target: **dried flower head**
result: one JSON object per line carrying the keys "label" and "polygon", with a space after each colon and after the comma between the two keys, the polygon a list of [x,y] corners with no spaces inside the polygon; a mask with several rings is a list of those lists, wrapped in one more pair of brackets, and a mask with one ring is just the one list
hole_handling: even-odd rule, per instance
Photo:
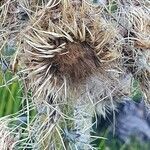
{"label": "dried flower head", "polygon": [[141,1],[137,4],[131,1],[129,2],[125,0],[123,5],[119,5],[120,13],[119,11],[117,18],[121,13],[121,23],[126,29],[124,36],[126,40],[125,45],[124,54],[126,58],[127,67],[131,72],[136,80],[138,80],[141,86],[141,88],[147,98],[146,97],[148,104],[150,101],[150,93],[149,95],[150,87],[150,16],[150,12],[149,8],[145,2],[146,1]]}
{"label": "dried flower head", "polygon": [[[74,99],[78,99],[84,93],[90,92],[92,88],[99,88],[99,92],[97,94],[99,98],[107,96],[110,94],[113,98],[114,95],[124,95],[122,88],[119,88],[123,85],[121,81],[125,75],[125,72],[121,69],[122,67],[120,59],[121,55],[121,49],[119,39],[118,33],[117,32],[111,23],[107,22],[102,16],[102,11],[101,7],[92,5],[85,1],[66,1],[62,0],[60,1],[49,1],[44,7],[39,9],[31,20],[24,34],[24,40],[22,54],[22,60],[27,72],[29,86],[33,91],[35,97],[46,99],[51,93],[51,95],[65,98],[66,95],[76,95]],[[92,85],[93,81],[98,79],[99,84],[98,86]]]}

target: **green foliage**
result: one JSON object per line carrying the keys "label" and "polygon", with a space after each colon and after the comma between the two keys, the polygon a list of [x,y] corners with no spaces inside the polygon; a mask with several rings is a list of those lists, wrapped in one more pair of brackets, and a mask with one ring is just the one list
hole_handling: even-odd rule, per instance
{"label": "green foliage", "polygon": [[137,102],[139,102],[142,98],[143,95],[141,91],[139,86],[139,82],[135,80],[134,79],[131,93],[132,97],[132,99]]}
{"label": "green foliage", "polygon": [[9,72],[8,71],[4,74],[1,70],[0,73],[0,117],[8,115],[15,113],[19,111],[21,107],[22,93],[21,87],[19,81],[17,80],[15,80],[11,82],[9,81],[12,79],[13,75]]}
{"label": "green foliage", "polygon": [[115,0],[113,0],[110,2],[109,3],[107,7],[108,12],[112,13],[116,12],[117,8],[117,4]]}
{"label": "green foliage", "polygon": [[[117,4],[116,0],[112,0],[112,1],[107,2],[106,9],[110,14],[116,12],[116,11],[118,7],[117,8]],[[93,3],[98,3],[98,0],[93,0]]]}
{"label": "green foliage", "polygon": [[133,137],[129,143],[124,143],[120,141],[119,142],[116,138],[112,138],[107,140],[102,139],[99,141],[99,145],[98,150],[149,150],[150,146],[150,143],[146,142],[148,143],[143,143],[138,140],[134,137]]}

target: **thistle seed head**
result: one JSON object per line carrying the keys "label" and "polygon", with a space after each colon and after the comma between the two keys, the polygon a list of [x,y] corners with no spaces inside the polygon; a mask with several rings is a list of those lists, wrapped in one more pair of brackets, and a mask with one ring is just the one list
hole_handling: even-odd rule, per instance
{"label": "thistle seed head", "polygon": [[[100,6],[95,6],[90,4],[86,1],[68,1],[63,0],[59,1],[52,1],[44,7],[36,12],[34,16],[30,21],[29,25],[24,33],[24,38],[22,54],[22,59],[24,64],[27,71],[29,82],[29,87],[32,87],[34,94],[38,97],[42,96],[47,97],[51,93],[59,95],[61,98],[66,89],[67,93],[71,92],[78,93],[77,95],[81,95],[81,93],[86,91],[86,85],[90,83],[91,77],[98,76],[100,81],[105,84],[103,80],[102,79],[104,78],[109,81],[107,84],[109,83],[109,88],[114,87],[121,80],[119,79],[126,74],[118,69],[122,67],[120,63],[119,65],[119,60],[121,56],[121,48],[119,42],[119,37],[117,32],[115,28],[112,24],[106,21],[102,16],[102,10]],[[105,91],[107,86],[105,85],[103,92]],[[118,91],[118,88],[114,91]]]}

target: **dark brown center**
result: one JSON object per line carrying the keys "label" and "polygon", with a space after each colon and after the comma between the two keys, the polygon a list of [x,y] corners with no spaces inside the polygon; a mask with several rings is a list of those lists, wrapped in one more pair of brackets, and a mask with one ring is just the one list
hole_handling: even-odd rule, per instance
{"label": "dark brown center", "polygon": [[86,43],[67,43],[66,45],[66,49],[67,53],[61,54],[57,54],[52,60],[52,69],[54,73],[54,74],[58,79],[62,79],[63,76],[67,77],[68,80],[72,83],[78,83],[82,81],[92,74],[96,71],[99,65],[99,61],[95,53],[91,47]]}

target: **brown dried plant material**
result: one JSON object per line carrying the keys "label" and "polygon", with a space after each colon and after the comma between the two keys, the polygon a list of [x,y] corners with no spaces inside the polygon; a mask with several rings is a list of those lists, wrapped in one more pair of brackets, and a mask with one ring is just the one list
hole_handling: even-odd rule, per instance
{"label": "brown dried plant material", "polygon": [[[60,120],[61,119],[65,105],[61,104],[66,104],[73,110],[74,116],[74,126],[79,130],[90,128],[87,131],[83,132],[87,138],[83,139],[79,136],[79,140],[89,143],[90,135],[91,117],[95,110],[99,113],[105,116],[107,111],[115,109],[115,105],[117,101],[121,101],[121,97],[129,95],[130,93],[131,76],[126,73],[123,69],[121,58],[121,50],[122,52],[120,35],[115,28],[110,22],[105,20],[102,16],[103,10],[100,6],[96,6],[92,5],[86,1],[70,1],[63,0],[59,1],[50,1],[38,9],[30,19],[27,27],[23,32],[23,38],[22,49],[20,55],[22,67],[26,78],[27,88],[32,91],[35,102],[48,101],[52,107],[58,106],[61,111],[57,110],[56,113],[61,114]],[[82,3],[79,6],[78,3]],[[81,147],[82,143],[79,147]]]}
{"label": "brown dried plant material", "polygon": [[[112,24],[104,20],[101,15],[102,11],[100,7],[94,6],[84,1],[78,1],[82,5],[77,5],[75,1],[65,1],[63,0],[58,3],[55,1],[50,3],[49,5],[39,10],[31,20],[24,34],[24,39],[22,55],[23,56],[22,61],[28,71],[27,71],[29,82],[29,87],[33,88],[35,92],[33,93],[38,97],[47,97],[50,93],[54,94],[56,92],[59,97],[64,96],[60,94],[66,87],[67,92],[72,91],[79,91],[78,94],[79,95],[86,90],[87,79],[88,80],[93,76],[97,76],[101,79],[102,78],[107,78],[104,80],[108,80],[108,87],[105,85],[108,89],[117,86],[121,79],[126,73],[118,70],[121,69],[121,65],[119,63],[121,56],[121,48],[118,41],[117,45],[116,43],[118,40],[118,34]],[[118,88],[116,88],[115,93],[120,93]],[[102,93],[107,93],[105,88]],[[106,84],[103,80],[102,83]],[[65,86],[63,85],[67,82]],[[113,75],[116,73],[117,75]]]}
{"label": "brown dried plant material", "polygon": [[150,63],[149,61],[150,59],[150,13],[148,1],[144,1],[144,0],[139,1],[121,0],[122,1],[117,1],[117,9],[113,15],[114,19],[115,18],[119,28],[118,29],[120,30],[120,34],[124,37],[124,43],[122,46],[123,51],[122,52],[122,60],[124,61],[124,65],[127,69],[130,73],[131,72],[135,80],[139,81],[141,88],[142,91],[145,96],[146,103],[150,103],[150,97],[149,93],[150,89],[150,67],[149,69]]}
{"label": "brown dried plant material", "polygon": [[150,10],[149,12],[148,8],[144,10],[142,7],[131,7],[127,15],[129,18],[130,23],[132,24],[133,29],[132,33],[133,32],[135,36],[135,46],[141,48],[146,49],[150,49]]}
{"label": "brown dried plant material", "polygon": [[135,74],[135,78],[140,81],[142,91],[146,94],[146,100],[147,98],[149,104],[150,99],[150,60],[149,62],[150,58],[150,12],[148,8],[149,7],[137,7],[133,8],[133,6],[129,12],[129,15],[127,14],[129,16],[129,20],[132,25],[132,30],[131,30],[134,34],[135,39],[133,38],[134,43],[135,41],[135,48],[137,51],[137,59],[136,58],[132,58],[138,61],[136,61],[136,65],[137,71]]}

